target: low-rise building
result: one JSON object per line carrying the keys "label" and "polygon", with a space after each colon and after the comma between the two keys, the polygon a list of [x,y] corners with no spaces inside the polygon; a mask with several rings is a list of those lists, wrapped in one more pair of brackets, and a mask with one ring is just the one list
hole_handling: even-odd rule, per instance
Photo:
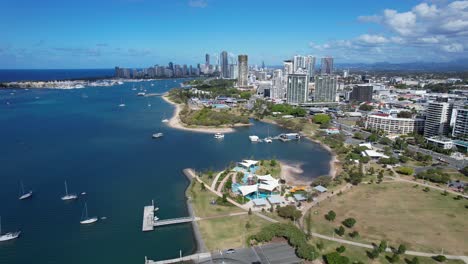
{"label": "low-rise building", "polygon": [[381,130],[388,134],[409,134],[414,132],[418,133],[422,133],[424,130],[424,124],[425,120],[416,118],[417,119],[405,118],[397,118],[387,114],[375,114],[367,116],[365,124],[365,128],[370,130],[375,131]]}
{"label": "low-rise building", "polygon": [[452,149],[454,146],[454,144],[452,140],[448,138],[439,136],[433,136],[435,137],[426,138],[426,142],[431,145],[435,146],[442,149]]}

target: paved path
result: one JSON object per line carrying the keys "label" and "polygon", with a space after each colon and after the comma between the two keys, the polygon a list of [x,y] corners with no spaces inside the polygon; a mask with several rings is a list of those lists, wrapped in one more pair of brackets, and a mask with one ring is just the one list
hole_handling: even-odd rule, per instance
{"label": "paved path", "polygon": [[232,173],[228,173],[228,175],[222,180],[218,186],[217,192],[221,194],[222,194],[222,191],[224,186],[228,179],[233,177],[233,174]]}
{"label": "paved path", "polygon": [[[386,176],[387,178],[391,178],[397,181],[398,181],[415,184],[426,187],[439,190],[442,191],[446,191],[449,193],[457,195],[461,195],[463,197],[468,199],[468,195],[465,195],[461,193],[448,189],[431,185],[429,184],[417,182],[418,181],[408,180],[400,177],[390,176]],[[399,175],[396,173],[395,171],[395,175]],[[393,168],[392,169],[393,171]]]}
{"label": "paved path", "polygon": [[[311,235],[319,238],[332,241],[341,243],[365,248],[372,249],[374,248],[373,245],[356,242],[343,239],[324,235],[316,233],[312,233]],[[408,255],[424,257],[431,257],[439,254],[434,253],[426,253],[424,252],[410,251],[409,250],[405,252],[405,255]],[[443,255],[449,259],[458,259],[463,261],[468,264],[468,256],[447,255]],[[386,252],[392,252],[390,248],[386,248]]]}
{"label": "paved path", "polygon": [[211,187],[213,190],[214,188],[215,190],[216,184],[220,176],[224,171],[222,171],[216,175],[211,185]]}

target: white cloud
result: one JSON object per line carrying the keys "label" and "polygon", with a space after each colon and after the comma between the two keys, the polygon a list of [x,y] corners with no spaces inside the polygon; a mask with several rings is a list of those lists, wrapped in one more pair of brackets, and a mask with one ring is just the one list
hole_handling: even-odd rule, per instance
{"label": "white cloud", "polygon": [[454,53],[458,53],[464,51],[464,46],[458,43],[451,43],[453,44],[443,45],[441,49],[447,52]]}
{"label": "white cloud", "polygon": [[208,3],[206,0],[189,0],[188,4],[190,7],[199,8],[203,8],[207,7]]}
{"label": "white cloud", "polygon": [[432,17],[436,16],[438,12],[438,7],[437,9],[436,5],[429,5],[426,3],[421,3],[413,8],[412,11],[421,17]]}
{"label": "white cloud", "polygon": [[389,41],[384,36],[378,35],[363,34],[357,38],[357,40],[366,44],[381,44],[386,43]]}
{"label": "white cloud", "polygon": [[416,24],[416,16],[414,13],[410,12],[399,13],[395,10],[388,9],[384,10],[384,16],[383,23],[384,23],[390,27],[391,29],[404,36],[412,34],[415,26]]}

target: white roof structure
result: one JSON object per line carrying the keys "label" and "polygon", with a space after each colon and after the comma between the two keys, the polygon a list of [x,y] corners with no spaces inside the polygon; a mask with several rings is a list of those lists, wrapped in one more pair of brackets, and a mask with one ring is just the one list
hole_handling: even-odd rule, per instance
{"label": "white roof structure", "polygon": [[278,183],[277,181],[267,181],[264,183],[259,184],[258,188],[264,190],[270,191],[271,192],[280,185]]}
{"label": "white roof structure", "polygon": [[270,203],[273,204],[279,204],[287,202],[285,200],[282,196],[278,195],[271,195],[271,196],[267,198]]}
{"label": "white roof structure", "polygon": [[362,156],[367,156],[373,158],[390,158],[382,153],[378,152],[374,150],[366,150],[362,152],[361,151]]}
{"label": "white roof structure", "polygon": [[258,187],[255,183],[255,185],[251,185],[239,186],[238,189],[241,193],[244,197],[245,196],[254,192],[258,191]]}
{"label": "white roof structure", "polygon": [[373,148],[371,143],[363,143],[358,145],[361,147],[366,147],[370,150],[374,149]]}
{"label": "white roof structure", "polygon": [[257,199],[253,199],[252,202],[253,202],[255,206],[262,206],[267,205],[267,203],[266,199],[262,198],[255,198]]}
{"label": "white roof structure", "polygon": [[256,175],[259,180],[262,181],[276,181],[275,177],[274,179],[270,174],[266,175]]}
{"label": "white roof structure", "polygon": [[245,167],[250,167],[254,165],[258,164],[258,161],[252,160],[243,160],[243,161],[238,164],[240,164]]}
{"label": "white roof structure", "polygon": [[326,190],[328,189],[320,185],[316,186],[313,188],[321,193],[328,191]]}

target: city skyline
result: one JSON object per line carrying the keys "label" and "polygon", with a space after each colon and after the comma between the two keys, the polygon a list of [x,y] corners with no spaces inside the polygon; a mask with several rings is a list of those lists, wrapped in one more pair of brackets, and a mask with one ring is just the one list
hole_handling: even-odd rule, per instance
{"label": "city skyline", "polygon": [[[212,64],[219,51],[225,50],[237,54],[248,54],[251,64],[279,65],[286,58],[291,58],[297,54],[310,54],[318,58],[331,56],[341,63],[406,62],[421,61],[434,62],[468,58],[466,48],[468,28],[468,1],[364,1],[359,4],[346,1],[315,2],[300,0],[294,0],[279,6],[267,1],[256,1],[252,3],[244,1],[195,0],[162,1],[140,0],[110,0],[90,3],[86,1],[71,3],[53,0],[37,2],[29,0],[0,2],[6,23],[0,25],[4,37],[0,41],[0,68],[111,68],[117,64],[131,68],[177,61],[195,65],[204,62],[202,54],[212,54]],[[227,14],[242,14],[243,20],[226,19]]]}

